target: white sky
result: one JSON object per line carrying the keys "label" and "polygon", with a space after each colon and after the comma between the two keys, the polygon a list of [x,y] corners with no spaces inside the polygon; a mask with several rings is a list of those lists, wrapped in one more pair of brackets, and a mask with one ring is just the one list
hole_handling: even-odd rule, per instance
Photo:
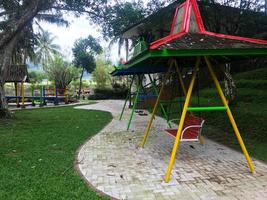
{"label": "white sky", "polygon": [[[89,34],[98,39],[100,43],[103,48],[108,48],[109,43],[102,38],[99,27],[90,23],[90,21],[86,16],[82,16],[78,18],[77,18],[72,14],[68,14],[67,13],[66,18],[70,23],[71,24],[67,27],[63,26],[58,26],[54,24],[50,24],[45,22],[41,22],[40,24],[43,29],[48,31],[52,33],[56,38],[55,37],[54,43],[59,45],[61,48],[63,54],[70,62],[72,59],[72,48],[74,44],[75,40],[76,40],[80,38],[86,38]],[[118,50],[117,51],[117,46],[114,46],[111,51],[111,58],[114,62],[119,59],[117,54]]]}
{"label": "white sky", "polygon": [[[85,16],[84,16],[77,18],[73,15],[74,14],[69,13],[64,16],[70,23],[69,27],[59,26],[42,22],[40,24],[44,30],[51,32],[55,37],[56,35],[55,44],[58,44],[61,48],[63,55],[65,55],[67,59],[72,60],[72,48],[75,41],[79,38],[86,38],[89,34],[96,38],[98,38],[102,47],[107,48],[109,43],[105,41],[102,37],[102,35],[99,30],[100,28],[95,25],[91,24],[89,19]],[[118,53],[118,46],[114,45],[110,52],[111,59],[114,63],[115,62],[119,60]],[[146,5],[149,1],[150,0],[143,0],[144,4]],[[121,52],[122,53],[122,57],[125,57],[124,52],[123,48]],[[133,1],[131,0],[126,0],[129,1]]]}

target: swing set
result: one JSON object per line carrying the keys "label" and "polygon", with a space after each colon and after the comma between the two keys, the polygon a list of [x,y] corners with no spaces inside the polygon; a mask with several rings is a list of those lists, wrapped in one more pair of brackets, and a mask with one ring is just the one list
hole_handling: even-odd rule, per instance
{"label": "swing set", "polygon": [[[127,124],[127,130],[129,130],[133,119],[134,113],[137,108],[145,109],[150,107],[151,103],[153,103],[155,100],[158,94],[158,90],[155,82],[158,80],[154,80],[150,74],[148,74],[149,80],[151,82],[145,85],[143,83],[144,77],[145,79],[145,74],[141,74],[143,75],[134,75],[131,77],[131,81],[128,93],[124,102],[124,104],[119,118],[121,121],[128,101],[131,108],[131,112],[130,117]],[[132,93],[133,84],[136,77],[137,79],[137,88],[136,92]],[[167,118],[167,114],[165,109],[161,103],[160,106],[161,110],[165,117],[166,118]],[[133,98],[133,104],[131,107],[131,102]],[[142,104],[138,106],[138,103]],[[150,90],[152,89],[152,91],[147,91]]]}
{"label": "swing set", "polygon": [[[179,121],[177,129],[169,128],[164,131],[175,138],[167,170],[164,178],[165,182],[169,182],[176,155],[179,147],[180,141],[194,141],[199,140],[204,122],[202,118],[194,115],[191,113],[202,112],[220,111],[226,113],[232,126],[234,132],[249,166],[251,172],[255,171],[254,166],[244,143],[232,113],[219,82],[212,63],[216,58],[224,56],[230,58],[234,56],[267,56],[267,41],[263,40],[214,33],[206,30],[196,0],[187,0],[177,6],[174,15],[170,35],[150,43],[148,50],[137,55],[125,64],[121,70],[132,72],[147,68],[152,68],[160,73],[166,72],[157,97],[152,113],[145,130],[140,146],[143,149],[149,136],[150,130],[158,108],[161,104],[161,99],[174,63],[183,63],[184,65],[193,67],[191,79],[188,88],[182,87],[185,96],[185,100],[182,107],[182,112]],[[215,106],[208,106],[204,107],[198,106],[194,107],[190,106],[190,102],[193,90],[196,84],[197,75],[205,66],[208,70],[208,74],[211,78],[223,105]],[[162,66],[165,66],[165,70],[160,71]],[[183,85],[182,80],[179,85]]]}
{"label": "swing set", "polygon": [[[129,130],[133,119],[134,113],[137,108],[146,109],[150,109],[154,104],[159,95],[159,85],[156,83],[161,81],[151,76],[151,72],[150,74],[147,70],[146,74],[135,74],[130,77],[131,79],[129,90],[124,103],[119,119],[122,120],[123,115],[126,107],[127,101],[131,105],[131,101],[133,98],[133,105],[131,106],[131,113],[127,125],[127,130]],[[161,100],[159,103],[160,108],[164,118],[166,119],[170,129],[172,126],[172,120],[170,119],[172,104],[179,102],[180,105],[182,105],[182,97],[186,95],[186,91],[181,72],[176,61],[172,60],[170,62],[169,83],[171,83],[170,78],[174,76],[178,77],[180,87],[182,92],[182,95],[180,90],[180,97],[176,97],[173,91],[173,85],[169,85],[169,90],[166,90],[167,87],[165,86],[164,94],[161,95]],[[136,92],[132,93],[133,84],[137,77],[137,88]],[[149,83],[144,85],[143,83],[146,75],[149,79]],[[138,106],[141,101],[142,105]],[[122,73],[118,74],[122,76]]]}

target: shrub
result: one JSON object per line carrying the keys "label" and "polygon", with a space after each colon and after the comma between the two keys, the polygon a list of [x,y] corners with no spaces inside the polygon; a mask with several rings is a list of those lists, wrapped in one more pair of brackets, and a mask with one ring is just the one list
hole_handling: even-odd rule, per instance
{"label": "shrub", "polygon": [[88,99],[91,100],[110,99],[125,99],[127,95],[128,91],[128,89],[127,88],[123,88],[111,89],[106,88],[104,89],[96,89],[94,90],[94,94],[89,96]]}
{"label": "shrub", "polygon": [[0,119],[7,118],[11,118],[12,116],[9,110],[7,109],[0,109]]}
{"label": "shrub", "polygon": [[267,88],[267,80],[248,80],[240,79],[242,80],[238,80],[236,83],[238,88],[244,88],[259,89],[263,89]]}

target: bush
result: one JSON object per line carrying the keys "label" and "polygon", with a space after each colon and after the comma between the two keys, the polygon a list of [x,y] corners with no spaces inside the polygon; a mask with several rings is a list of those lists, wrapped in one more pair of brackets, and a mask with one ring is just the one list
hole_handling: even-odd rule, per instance
{"label": "bush", "polygon": [[261,80],[266,80],[267,76],[267,72],[266,68],[261,68],[256,70],[250,71],[248,71],[237,74],[234,77],[234,79],[243,79],[256,80],[263,79]]}
{"label": "bush", "polygon": [[239,80],[236,82],[237,88],[244,88],[259,89],[263,89],[267,88],[267,80],[248,80],[243,79]]}
{"label": "bush", "polygon": [[124,88],[113,89],[109,89],[105,88],[107,89],[96,89],[94,90],[94,94],[89,96],[88,99],[91,100],[110,99],[125,99],[127,95],[128,91],[128,89]]}
{"label": "bush", "polygon": [[11,118],[12,116],[8,109],[0,109],[0,119],[7,118]]}

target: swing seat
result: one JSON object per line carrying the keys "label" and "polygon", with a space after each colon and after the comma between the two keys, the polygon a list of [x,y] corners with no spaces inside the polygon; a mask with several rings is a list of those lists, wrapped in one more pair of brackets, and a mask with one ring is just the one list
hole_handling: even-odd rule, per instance
{"label": "swing seat", "polygon": [[[199,141],[201,135],[201,131],[204,123],[204,119],[201,118],[193,115],[191,114],[187,115],[186,115],[184,123],[183,128],[181,135],[180,141]],[[174,137],[176,137],[178,129],[165,129],[166,132],[170,135]]]}

